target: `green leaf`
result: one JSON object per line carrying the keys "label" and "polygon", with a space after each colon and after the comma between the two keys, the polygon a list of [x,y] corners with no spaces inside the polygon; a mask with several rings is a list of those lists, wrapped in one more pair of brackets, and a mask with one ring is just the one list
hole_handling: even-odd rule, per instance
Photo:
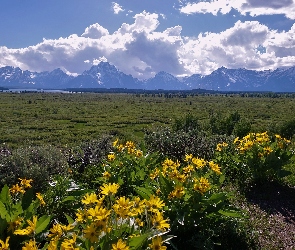
{"label": "green leaf", "polygon": [[0,201],[2,201],[4,203],[10,203],[8,202],[12,199],[10,199],[9,188],[6,184],[2,189],[0,195]]}
{"label": "green leaf", "polygon": [[148,189],[143,187],[133,186],[133,187],[135,191],[141,198],[146,199],[148,200],[149,198],[153,193],[149,190]]}
{"label": "green leaf", "polygon": [[72,196],[68,196],[62,200],[63,203],[66,202],[72,201],[76,201],[77,199],[77,197]]}
{"label": "green leaf", "polygon": [[0,216],[3,220],[4,219],[8,216],[8,213],[6,209],[4,203],[3,205],[2,201],[0,201]]}
{"label": "green leaf", "polygon": [[225,180],[225,176],[226,175],[222,174],[219,179],[219,183],[222,184]]}
{"label": "green leaf", "polygon": [[231,210],[220,210],[217,212],[223,215],[229,217],[242,218],[243,216],[242,214],[237,211]]}
{"label": "green leaf", "polygon": [[35,228],[36,234],[37,234],[41,233],[44,229],[45,230],[48,225],[49,225],[51,217],[46,215],[45,215],[41,217],[40,217],[37,222],[36,229]]}
{"label": "green leaf", "polygon": [[226,193],[216,193],[212,194],[209,198],[209,200],[213,201],[217,203],[220,201],[222,201],[226,200],[227,196]]}
{"label": "green leaf", "polygon": [[151,234],[145,234],[143,235],[142,235],[138,237],[134,237],[130,238],[129,243],[130,248],[133,249],[141,249],[142,246],[144,242],[150,235]]}
{"label": "green leaf", "polygon": [[34,197],[32,196],[34,196],[33,189],[31,188],[28,190],[27,190],[23,196],[22,201],[22,206],[23,210],[25,210],[29,207],[32,202]]}
{"label": "green leaf", "polygon": [[72,219],[69,215],[65,214],[64,215],[66,216],[68,223],[69,224],[73,224],[74,223],[74,219]]}

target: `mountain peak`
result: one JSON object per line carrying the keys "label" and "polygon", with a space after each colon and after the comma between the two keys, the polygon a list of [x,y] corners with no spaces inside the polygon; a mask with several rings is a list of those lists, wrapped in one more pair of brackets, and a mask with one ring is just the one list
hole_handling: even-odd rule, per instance
{"label": "mountain peak", "polygon": [[64,88],[116,88],[139,89],[154,89],[175,90],[196,89],[198,88],[210,90],[229,91],[265,91],[288,92],[295,92],[295,66],[270,70],[261,71],[249,70],[241,68],[235,69],[229,69],[222,67],[214,71],[209,75],[204,76],[197,74],[178,79],[171,74],[164,71],[160,71],[152,78],[142,81],[139,80],[118,70],[115,66],[103,61],[98,64],[92,66],[89,70],[85,70],[82,74],[75,76],[66,74],[62,69],[58,68],[50,72],[46,71],[38,73],[36,72],[31,72],[27,70],[23,71],[18,67],[7,66],[0,68],[0,86],[5,87],[36,88],[55,88],[59,89]]}

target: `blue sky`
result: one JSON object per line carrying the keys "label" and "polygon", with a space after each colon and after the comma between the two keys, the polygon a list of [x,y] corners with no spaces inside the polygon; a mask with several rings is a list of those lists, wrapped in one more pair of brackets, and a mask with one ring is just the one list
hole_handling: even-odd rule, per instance
{"label": "blue sky", "polygon": [[0,17],[0,67],[7,66],[19,67],[24,70],[37,71],[50,71],[56,68],[60,68],[69,74],[79,74],[102,61],[107,61],[125,73],[130,74],[140,79],[150,78],[160,71],[165,71],[176,76],[192,75],[196,73],[206,75],[220,67],[235,68],[243,68],[257,70],[273,70],[280,67],[295,66],[295,0],[201,0],[197,1],[155,0],[119,0],[115,1],[99,0],[53,0],[49,1],[41,0],[1,0]]}

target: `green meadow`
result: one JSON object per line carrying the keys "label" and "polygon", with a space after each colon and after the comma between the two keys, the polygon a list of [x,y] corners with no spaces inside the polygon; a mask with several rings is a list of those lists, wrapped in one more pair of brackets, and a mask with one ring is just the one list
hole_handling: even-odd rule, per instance
{"label": "green meadow", "polygon": [[76,249],[95,250],[123,249],[182,250],[184,245],[187,249],[293,249],[295,242],[294,212],[295,208],[295,146],[294,142],[295,124],[294,111],[295,99],[293,94],[256,93],[140,93],[3,93],[0,97],[0,249]]}
{"label": "green meadow", "polygon": [[190,114],[197,118],[205,127],[208,123],[209,115],[213,113],[223,117],[237,111],[241,117],[251,123],[252,131],[265,131],[274,130],[286,121],[293,117],[295,106],[295,98],[281,97],[277,98],[263,97],[242,97],[238,95],[196,95],[190,96],[172,95],[169,99],[163,95],[123,94],[75,93],[71,94],[51,93],[0,93],[0,142],[5,143],[14,147],[28,143],[35,145],[47,143],[58,145],[73,144],[93,139],[104,133],[118,134],[134,140],[142,140],[145,130],[154,126],[171,126],[175,120]]}

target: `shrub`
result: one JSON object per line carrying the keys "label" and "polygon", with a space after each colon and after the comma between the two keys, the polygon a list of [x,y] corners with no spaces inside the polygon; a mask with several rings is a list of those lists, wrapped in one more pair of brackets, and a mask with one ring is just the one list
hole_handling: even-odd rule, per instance
{"label": "shrub", "polygon": [[111,140],[112,136],[105,135],[100,138],[89,142],[85,142],[79,146],[75,147],[75,148],[68,151],[68,163],[70,168],[71,176],[75,182],[87,188],[95,188],[100,184],[96,184],[92,182],[100,177],[101,171],[98,167],[102,163],[106,156],[110,151],[112,147]]}
{"label": "shrub", "polygon": [[220,114],[210,113],[210,117],[209,121],[210,129],[212,134],[217,134],[234,135],[241,137],[244,136],[250,132],[251,128],[251,123],[241,118],[240,114],[236,111],[236,112],[230,114],[226,117],[222,118]]}
{"label": "shrub", "polygon": [[197,117],[195,117],[191,114],[189,114],[184,117],[184,118],[175,119],[174,123],[172,126],[173,130],[176,131],[183,131],[188,132],[192,130],[196,131],[200,130],[200,125],[198,121]]}
{"label": "shrub", "polygon": [[52,146],[36,146],[32,147],[19,148],[13,151],[9,154],[4,154],[0,155],[0,186],[4,186],[5,184],[10,185],[17,182],[18,178],[23,178],[32,179],[34,182],[34,188],[38,191],[42,190],[47,187],[48,187],[48,183],[53,176],[59,174],[66,174],[68,169],[68,165],[65,157],[61,151],[57,148]]}
{"label": "shrub", "polygon": [[292,139],[293,136],[295,132],[295,119],[291,120],[290,120],[286,122],[281,126],[280,130],[280,134],[284,137],[288,139]]}
{"label": "shrub", "polygon": [[236,181],[243,187],[247,187],[247,183],[256,182],[277,180],[289,174],[283,168],[290,160],[294,153],[294,152],[290,147],[290,141],[278,135],[273,136],[269,136],[267,132],[262,133],[250,133],[239,140],[238,136],[231,144],[225,143],[217,145],[216,159],[219,164],[225,169],[225,173],[229,181]]}
{"label": "shrub", "polygon": [[215,151],[216,145],[221,142],[231,140],[231,138],[224,135],[208,135],[204,132],[200,132],[195,130],[190,130],[186,132],[182,130],[177,131],[173,131],[169,128],[165,127],[161,127],[154,129],[154,131],[146,131],[144,139],[147,149],[152,152],[159,152],[163,156],[171,158],[180,160],[184,158],[186,154],[190,154],[207,159],[212,159]]}

